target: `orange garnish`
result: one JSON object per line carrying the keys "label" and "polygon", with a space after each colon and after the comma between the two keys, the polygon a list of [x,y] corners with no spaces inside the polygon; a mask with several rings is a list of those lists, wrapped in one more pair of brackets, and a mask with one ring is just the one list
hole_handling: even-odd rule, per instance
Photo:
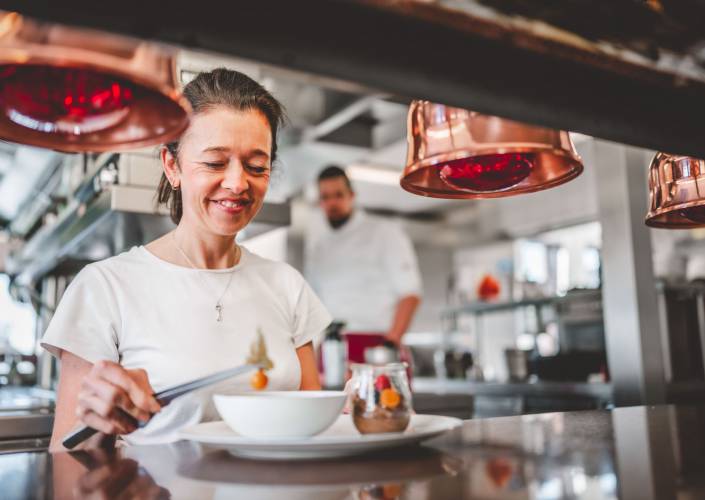
{"label": "orange garnish", "polygon": [[380,395],[380,402],[382,406],[388,409],[394,409],[400,405],[401,398],[398,392],[391,388],[387,388],[382,391]]}
{"label": "orange garnish", "polygon": [[386,500],[395,500],[401,496],[402,492],[402,485],[397,483],[389,483],[391,484],[386,484],[382,486],[383,494],[383,498]]}
{"label": "orange garnish", "polygon": [[251,387],[256,390],[262,390],[267,387],[268,381],[268,377],[261,368],[251,377],[250,381]]}
{"label": "orange garnish", "polygon": [[496,459],[492,459],[486,463],[486,472],[496,487],[502,489],[506,487],[512,477],[513,469],[511,462],[505,459],[498,458]]}

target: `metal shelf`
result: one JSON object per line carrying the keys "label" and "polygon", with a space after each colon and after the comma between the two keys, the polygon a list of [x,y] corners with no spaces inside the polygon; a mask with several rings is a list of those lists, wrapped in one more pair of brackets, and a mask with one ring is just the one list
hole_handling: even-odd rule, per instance
{"label": "metal shelf", "polygon": [[564,296],[556,296],[507,302],[476,302],[457,307],[445,309],[441,314],[445,317],[450,317],[459,314],[484,314],[488,313],[508,311],[524,307],[538,307],[546,305],[558,304],[575,300],[588,298],[589,299],[601,297],[601,290],[585,290],[583,291],[576,291]]}
{"label": "metal shelf", "polygon": [[[154,189],[115,184],[97,193],[88,203],[81,203],[77,200],[63,212],[54,224],[44,226],[15,254],[8,259],[8,271],[18,276],[17,284],[30,286],[65,260],[94,261],[109,257],[162,235],[173,228],[173,224],[163,208],[159,209],[153,203]],[[290,223],[290,208],[288,203],[277,204],[265,202],[257,216],[248,227],[248,238]],[[146,212],[143,207],[154,206],[152,212]]]}
{"label": "metal shelf", "polygon": [[413,382],[413,391],[421,393],[448,394],[467,394],[477,396],[506,396],[539,397],[588,397],[603,401],[611,401],[613,390],[611,383],[561,382],[543,381],[518,383],[506,382],[481,382],[458,379],[442,379],[430,377],[414,377]]}

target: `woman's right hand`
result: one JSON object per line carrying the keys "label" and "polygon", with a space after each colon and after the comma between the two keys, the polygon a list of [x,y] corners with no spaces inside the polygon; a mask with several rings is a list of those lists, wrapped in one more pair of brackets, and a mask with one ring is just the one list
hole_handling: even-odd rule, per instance
{"label": "woman's right hand", "polygon": [[137,421],[147,422],[153,414],[162,408],[153,395],[153,390],[148,380],[147,373],[142,369],[128,370],[116,363],[109,361],[99,361],[93,365],[90,371],[83,380],[79,394],[76,410],[77,415],[83,423],[105,434],[128,434],[137,429]]}

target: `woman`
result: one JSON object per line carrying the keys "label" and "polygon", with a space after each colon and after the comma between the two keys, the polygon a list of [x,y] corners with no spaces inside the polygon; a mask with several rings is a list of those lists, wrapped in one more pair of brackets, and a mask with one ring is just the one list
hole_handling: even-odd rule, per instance
{"label": "woman", "polygon": [[[330,322],[330,317],[299,273],[287,265],[263,259],[234,244],[235,235],[251,221],[262,205],[276,153],[276,136],[283,117],[283,108],[262,86],[241,73],[220,69],[198,76],[183,89],[194,110],[189,126],[178,142],[165,145],[160,152],[163,170],[157,198],[170,206],[176,229],[149,244],[83,268],[68,288],[41,343],[61,361],[52,447],[59,450],[62,437],[81,422],[110,435],[120,434],[130,443],[168,442],[177,439],[178,429],[201,421],[218,418],[210,401],[212,392],[249,390],[248,377],[240,377],[209,390],[182,397],[162,409],[152,396],[152,392],[243,363],[258,329],[262,331],[274,368],[269,374],[269,388],[281,390],[320,389],[312,344]],[[120,410],[149,423],[140,430]]]}

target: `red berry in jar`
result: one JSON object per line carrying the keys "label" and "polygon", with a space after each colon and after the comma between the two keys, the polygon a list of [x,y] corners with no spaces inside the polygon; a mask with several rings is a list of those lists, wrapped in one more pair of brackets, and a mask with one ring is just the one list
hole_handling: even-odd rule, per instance
{"label": "red berry in jar", "polygon": [[391,387],[391,383],[389,378],[385,375],[379,375],[375,380],[375,389],[380,392]]}

